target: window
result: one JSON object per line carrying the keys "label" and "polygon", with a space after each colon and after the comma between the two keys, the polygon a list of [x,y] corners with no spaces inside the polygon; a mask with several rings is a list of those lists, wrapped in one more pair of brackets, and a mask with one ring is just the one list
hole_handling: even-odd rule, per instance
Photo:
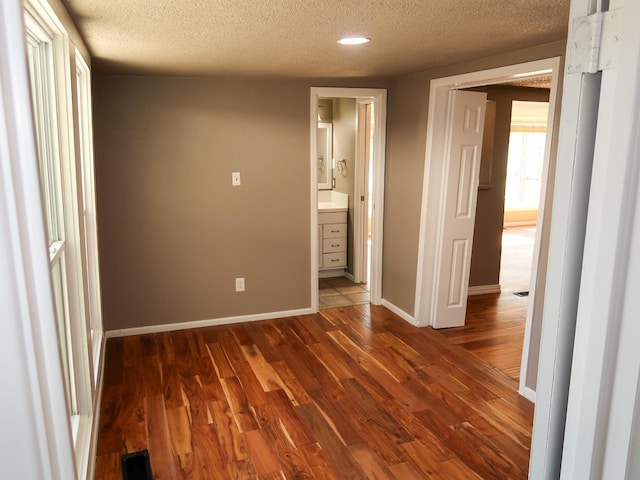
{"label": "window", "polygon": [[78,117],[79,158],[80,157],[82,201],[82,223],[84,227],[84,241],[83,246],[85,262],[85,273],[89,314],[89,326],[91,350],[93,359],[93,386],[96,387],[98,372],[98,357],[102,340],[102,321],[98,261],[97,228],[95,204],[94,165],[93,149],[91,101],[91,83],[90,70],[81,55],[76,49],[75,59],[76,73],[76,98]]}
{"label": "window", "polygon": [[536,102],[514,101],[512,105],[512,114],[507,166],[507,175],[505,195],[505,210],[509,211],[520,210],[536,210],[539,204],[542,174],[545,150],[548,110],[548,102]]}
{"label": "window", "polygon": [[69,259],[67,253],[68,242],[65,227],[65,208],[63,194],[63,173],[61,128],[59,123],[62,119],[55,73],[56,43],[60,41],[60,35],[32,13],[26,15],[27,35],[27,49],[40,174],[41,186],[47,230],[51,277],[52,281],[63,367],[66,384],[68,407],[72,416],[78,415],[77,389],[75,384],[69,297]]}
{"label": "window", "polygon": [[[93,415],[96,404],[97,371],[102,350],[102,336],[97,257],[97,247],[93,177],[93,154],[90,100],[90,75],[88,66],[79,53],[72,55],[67,34],[46,1],[28,0],[25,4],[26,43],[43,206],[48,242],[51,279],[70,425],[72,429],[79,477],[85,477],[90,444]],[[74,118],[74,102],[77,106]]]}

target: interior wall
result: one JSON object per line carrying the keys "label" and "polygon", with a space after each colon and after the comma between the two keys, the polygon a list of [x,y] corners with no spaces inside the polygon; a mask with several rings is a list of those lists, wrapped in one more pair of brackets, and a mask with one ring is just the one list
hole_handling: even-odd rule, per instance
{"label": "interior wall", "polygon": [[[334,190],[348,195],[347,236],[347,271],[353,275],[354,231],[354,206],[355,172],[356,132],[357,104],[355,98],[334,98],[333,103],[333,155],[337,166],[333,170],[333,177],[336,181]],[[346,168],[341,172],[338,167],[338,161],[346,159]]]}
{"label": "interior wall", "polygon": [[[94,125],[99,238],[104,322],[106,330],[158,325],[309,308],[311,303],[310,266],[310,86],[333,82],[308,80],[272,80],[213,78],[99,76],[94,79]],[[388,81],[374,80],[345,82],[360,87],[387,88]],[[246,292],[235,293],[235,277],[246,278]],[[231,172],[241,172],[242,186],[231,187]]]}
{"label": "interior wall", "polygon": [[390,101],[389,109],[393,127],[388,134],[388,145],[385,186],[385,208],[383,274],[383,298],[410,315],[414,315],[421,201],[424,172],[430,81],[433,79],[527,62],[552,57],[564,57],[567,42],[561,41],[476,60],[457,65],[434,69],[397,78],[394,85],[394,94]]}
{"label": "interior wall", "polygon": [[[529,101],[549,101],[549,89],[543,89],[501,86],[489,86],[477,88],[473,90],[487,92],[487,100],[494,100],[496,107],[492,164],[491,173],[491,188],[478,191],[469,285],[474,286],[495,285],[499,284],[500,275],[501,247],[504,213],[504,205],[509,141],[511,126],[511,113],[512,101],[516,100]],[[483,157],[482,162],[489,160]]]}

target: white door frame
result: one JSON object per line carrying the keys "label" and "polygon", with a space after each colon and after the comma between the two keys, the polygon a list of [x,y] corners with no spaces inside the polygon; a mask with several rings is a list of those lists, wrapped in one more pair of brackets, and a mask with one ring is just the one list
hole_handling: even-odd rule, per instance
{"label": "white door frame", "polygon": [[[438,287],[435,274],[437,262],[437,239],[440,235],[427,234],[427,232],[442,232],[441,201],[446,169],[440,159],[444,157],[447,119],[447,106],[448,92],[453,89],[466,88],[503,83],[511,80],[550,74],[552,78],[549,103],[549,132],[547,136],[541,192],[547,192],[547,179],[549,175],[549,162],[551,157],[552,135],[557,103],[561,60],[559,56],[540,60],[431,80],[426,154],[424,174],[416,286],[415,309],[415,318],[419,327],[433,324],[435,294]],[[539,208],[539,215],[531,277],[532,293],[529,297],[521,371],[526,373],[530,355],[530,345],[532,325],[534,321],[540,321],[542,314],[542,301],[546,277],[537,275],[540,261],[541,236],[550,229],[550,218],[545,214],[545,202],[550,200],[549,196],[542,195]],[[533,400],[534,390],[524,377],[521,382],[520,393]]]}
{"label": "white door frame", "polygon": [[[585,33],[581,28],[587,17],[602,9],[602,2],[573,0],[569,33],[560,151],[566,163],[562,173],[566,188],[558,223],[554,204],[553,246],[558,262],[549,266],[556,293],[548,302],[553,310],[546,308],[540,368],[548,370],[538,396],[544,398],[544,410],[536,410],[530,472],[531,478],[639,479],[640,471],[640,361],[638,312],[640,305],[640,120],[640,31],[637,27],[640,16],[640,2],[611,0],[608,5],[610,12],[604,15],[597,13],[591,18],[604,19],[599,66],[589,71],[572,47],[581,43]],[[582,249],[579,259],[571,254],[581,239]],[[542,364],[553,362],[553,370]]]}
{"label": "white door frame", "polygon": [[0,415],[0,422],[4,427],[0,437],[4,447],[0,453],[4,476],[8,478],[36,478],[73,479],[77,477],[58,339],[45,233],[26,58],[23,24],[23,3],[18,1],[0,1],[0,265],[0,303],[3,307],[3,318],[0,324],[0,338],[4,339],[0,353],[0,362],[3,366],[10,393]]}
{"label": "white door frame", "polygon": [[311,310],[318,312],[318,254],[319,250],[318,239],[318,193],[316,163],[316,131],[318,119],[318,112],[317,103],[319,98],[372,98],[375,110],[374,154],[373,159],[374,164],[373,195],[372,242],[370,286],[370,302],[375,305],[379,305],[382,300],[382,257],[385,167],[386,149],[386,127],[387,93],[386,89],[355,88],[337,87],[311,87],[310,92],[310,207],[311,257]]}

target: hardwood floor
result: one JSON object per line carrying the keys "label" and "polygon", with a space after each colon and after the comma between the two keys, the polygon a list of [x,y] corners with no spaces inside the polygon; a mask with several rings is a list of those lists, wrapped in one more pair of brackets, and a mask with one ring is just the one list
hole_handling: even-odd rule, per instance
{"label": "hardwood floor", "polygon": [[528,301],[528,297],[519,297],[511,293],[507,293],[470,296],[467,303],[466,325],[460,327],[438,330],[439,333],[451,340],[451,342],[464,348],[474,355],[497,368],[517,382],[519,378]]}
{"label": "hardwood floor", "polygon": [[463,327],[439,330],[444,336],[500,370],[518,382],[520,369],[528,302],[528,297],[518,297],[512,293],[529,290],[529,285],[535,235],[535,226],[507,227],[503,232],[500,279],[502,293],[472,296],[468,297],[466,323]]}
{"label": "hardwood floor", "polygon": [[108,340],[95,479],[121,479],[120,455],[148,448],[155,479],[307,479],[507,479],[527,478],[533,405],[515,393],[515,381],[430,328],[416,329],[383,307],[363,305],[324,310],[316,315],[112,339]]}

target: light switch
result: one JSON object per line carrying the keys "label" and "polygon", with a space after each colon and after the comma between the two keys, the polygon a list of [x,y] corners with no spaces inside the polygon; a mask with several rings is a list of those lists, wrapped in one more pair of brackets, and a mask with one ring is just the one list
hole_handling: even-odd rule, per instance
{"label": "light switch", "polygon": [[241,184],[241,177],[240,172],[232,172],[232,186],[240,186]]}

